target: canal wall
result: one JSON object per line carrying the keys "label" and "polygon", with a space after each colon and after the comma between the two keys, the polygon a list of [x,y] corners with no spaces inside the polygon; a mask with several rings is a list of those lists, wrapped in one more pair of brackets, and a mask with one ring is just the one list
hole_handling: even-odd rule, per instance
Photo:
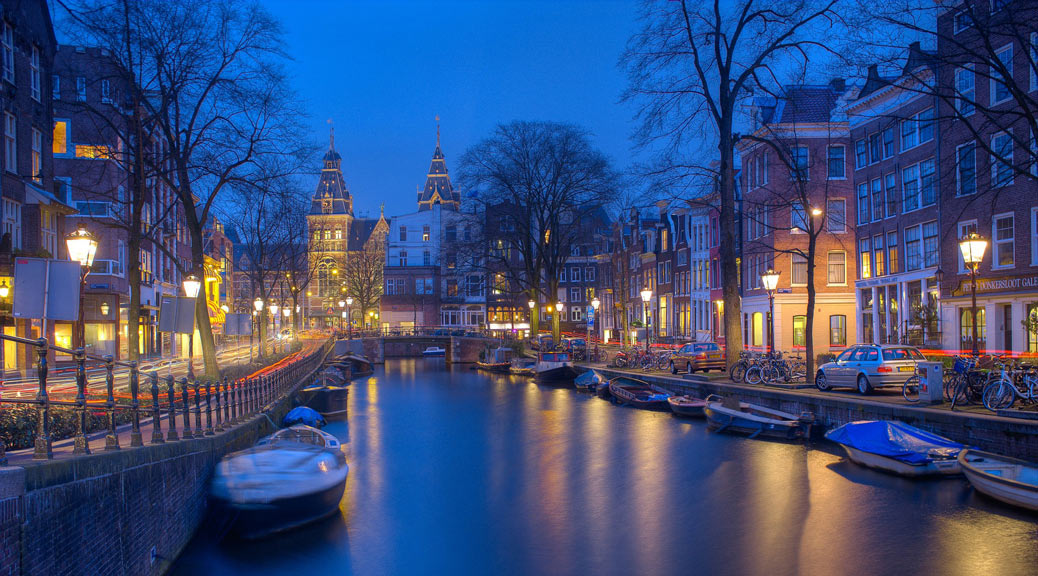
{"label": "canal wall", "polygon": [[[825,429],[860,420],[898,420],[980,449],[1038,462],[1038,421],[1004,417],[993,415],[951,411],[935,407],[913,406],[808,390],[793,391],[728,384],[697,378],[683,379],[661,375],[635,374],[634,377],[679,393],[703,397],[712,394],[737,397],[741,401],[752,403],[796,414],[812,411],[818,424]],[[612,377],[632,374],[617,370],[596,368],[603,376]]]}
{"label": "canal wall", "polygon": [[252,446],[260,438],[273,432],[274,425],[291,407],[295,391],[309,380],[308,376],[273,405],[269,418],[261,414],[224,432],[215,435],[27,465],[0,467],[0,576],[103,575],[163,575],[191,539],[205,517],[208,483],[216,464],[225,454]]}

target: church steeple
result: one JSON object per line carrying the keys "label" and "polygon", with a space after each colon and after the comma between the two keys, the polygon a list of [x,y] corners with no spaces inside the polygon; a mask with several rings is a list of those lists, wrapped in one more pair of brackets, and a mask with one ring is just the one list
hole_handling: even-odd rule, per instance
{"label": "church steeple", "polygon": [[419,211],[430,210],[433,205],[439,204],[449,209],[458,210],[460,206],[460,194],[453,189],[449,177],[444,156],[441,149],[440,140],[439,116],[436,116],[437,125],[436,136],[436,144],[424,189],[420,190],[418,194]]}

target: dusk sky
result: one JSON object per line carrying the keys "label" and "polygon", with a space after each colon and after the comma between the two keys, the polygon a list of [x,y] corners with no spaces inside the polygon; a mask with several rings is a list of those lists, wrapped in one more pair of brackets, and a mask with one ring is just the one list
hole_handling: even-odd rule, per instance
{"label": "dusk sky", "polygon": [[313,139],[327,144],[328,119],[335,121],[336,147],[343,158],[344,176],[352,192],[356,212],[375,215],[384,200],[387,216],[416,210],[416,186],[423,185],[435,144],[436,116],[441,116],[441,140],[449,171],[454,171],[463,152],[491,132],[496,124],[518,119],[561,121],[582,125],[593,133],[594,141],[621,169],[630,163],[633,108],[619,102],[626,80],[617,62],[626,42],[637,27],[638,3],[631,0],[539,1],[422,1],[264,0],[269,9],[285,28],[286,49],[295,60],[290,66],[295,88],[309,110]]}

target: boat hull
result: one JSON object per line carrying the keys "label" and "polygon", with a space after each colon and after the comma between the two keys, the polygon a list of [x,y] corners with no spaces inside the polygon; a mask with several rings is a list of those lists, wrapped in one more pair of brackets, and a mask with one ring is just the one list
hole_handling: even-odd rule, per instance
{"label": "boat hull", "polygon": [[323,386],[319,387],[305,388],[300,392],[302,403],[326,417],[345,416],[347,409],[349,388],[344,386]]}
{"label": "boat hull", "polygon": [[707,403],[705,400],[695,399],[688,399],[685,397],[671,397],[668,400],[669,409],[676,415],[685,417],[700,418],[705,418],[704,410]]}
{"label": "boat hull", "polygon": [[711,430],[728,432],[748,435],[752,437],[760,437],[791,440],[800,439],[806,436],[806,429],[803,423],[796,421],[786,421],[775,419],[767,419],[755,418],[745,413],[724,408],[717,404],[708,404],[703,410]]}
{"label": "boat hull", "polygon": [[1038,485],[1023,482],[995,474],[993,470],[984,470],[988,465],[993,464],[992,468],[997,468],[1000,463],[1009,468],[1016,466],[1032,470],[1038,468],[1035,464],[1024,461],[975,450],[963,450],[957,457],[963,473],[974,488],[979,492],[989,497],[1010,505],[1038,512]]}
{"label": "boat hull", "polygon": [[624,378],[617,378],[609,383],[610,394],[617,402],[638,408],[652,410],[669,411],[668,400],[669,396],[660,398],[649,398],[649,396],[658,394],[660,390],[654,389],[647,384]]}
{"label": "boat hull", "polygon": [[535,368],[534,371],[535,381],[540,384],[563,385],[571,384],[578,374],[572,366],[561,366],[561,367],[539,370]]}
{"label": "boat hull", "polygon": [[229,534],[240,539],[258,539],[305,525],[336,513],[344,493],[347,480],[345,476],[341,482],[320,491],[272,501],[267,503],[234,503],[213,497],[213,508],[224,511],[233,518]]}
{"label": "boat hull", "polygon": [[477,369],[495,373],[509,373],[511,370],[511,365],[509,362],[499,363],[493,363],[477,362]]}
{"label": "boat hull", "polygon": [[961,474],[962,470],[956,459],[950,459],[932,460],[924,464],[914,465],[889,457],[863,451],[847,445],[841,445],[847,453],[848,459],[859,465],[906,477],[951,476]]}

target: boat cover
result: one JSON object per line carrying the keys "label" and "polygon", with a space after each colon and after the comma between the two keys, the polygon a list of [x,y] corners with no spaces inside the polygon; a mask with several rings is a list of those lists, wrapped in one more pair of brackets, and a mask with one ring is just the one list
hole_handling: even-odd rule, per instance
{"label": "boat cover", "polygon": [[283,420],[283,426],[288,427],[298,424],[302,424],[319,428],[324,426],[326,422],[323,416],[314,409],[304,406],[298,406],[287,413]]}
{"label": "boat cover", "polygon": [[846,424],[826,433],[826,437],[833,441],[865,452],[888,457],[914,465],[924,464],[933,459],[955,458],[965,446],[948,439],[897,421],[860,421]]}
{"label": "boat cover", "polygon": [[593,384],[596,385],[601,383],[605,380],[598,373],[593,370],[589,370],[579,375],[575,380],[575,384],[579,387],[585,387]]}

